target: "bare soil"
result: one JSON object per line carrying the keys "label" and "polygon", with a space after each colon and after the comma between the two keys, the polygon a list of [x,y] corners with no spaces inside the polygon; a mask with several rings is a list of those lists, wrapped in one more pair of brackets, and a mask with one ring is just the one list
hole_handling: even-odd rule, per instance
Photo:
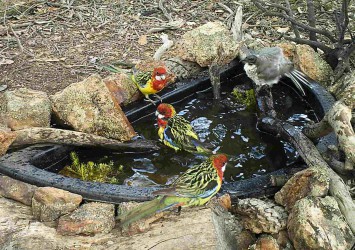
{"label": "bare soil", "polygon": [[[170,39],[177,41],[187,31],[197,27],[209,21],[221,21],[229,25],[238,6],[243,5],[244,17],[245,22],[243,28],[254,37],[273,41],[280,39],[282,32],[287,32],[288,24],[279,18],[273,17],[266,17],[248,1],[182,0],[161,1],[157,0],[61,0],[1,0],[0,5],[0,85],[7,85],[9,89],[24,87],[45,91],[51,94],[64,88],[74,82],[79,81],[94,73],[104,76],[110,73],[101,66],[111,64],[128,64],[152,57],[156,49],[161,45],[160,36],[162,32],[168,34]],[[150,32],[151,28],[164,27],[169,21],[169,14],[173,21],[183,19],[183,25],[177,29],[166,29],[160,32]],[[159,2],[163,2],[166,12],[165,14],[159,6]]]}

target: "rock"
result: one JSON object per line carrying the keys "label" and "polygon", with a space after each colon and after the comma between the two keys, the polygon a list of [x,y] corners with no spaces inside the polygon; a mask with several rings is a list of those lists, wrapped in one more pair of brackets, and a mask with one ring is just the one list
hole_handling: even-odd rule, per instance
{"label": "rock", "polygon": [[13,142],[16,138],[17,136],[15,132],[12,132],[7,128],[0,126],[0,157],[6,153],[9,147]]}
{"label": "rock", "polygon": [[41,221],[51,221],[55,220],[61,216],[69,213],[76,209],[82,201],[82,196],[80,195],[74,194],[67,191],[51,187],[41,187],[36,190],[32,199],[32,204],[33,214],[35,218]]}
{"label": "rock", "polygon": [[4,197],[12,199],[20,202],[26,205],[30,206],[32,203],[32,198],[34,193],[37,188],[36,186],[25,183],[11,178],[6,176],[0,176],[0,195]]}
{"label": "rock", "polygon": [[325,168],[311,167],[313,168],[308,168],[297,173],[287,181],[287,183],[282,187],[280,191],[275,194],[275,201],[279,204],[283,205],[287,211],[290,211],[297,200],[307,196],[312,196],[323,197],[327,195],[329,188],[329,178],[328,173]]}
{"label": "rock", "polygon": [[134,83],[128,75],[123,73],[119,73],[121,74],[113,74],[103,79],[104,82],[109,90],[111,94],[111,98],[118,104],[116,105],[126,105],[139,99],[140,93],[138,89]]}
{"label": "rock", "polygon": [[280,249],[285,250],[293,250],[294,248],[291,241],[288,236],[287,230],[283,230],[275,234],[272,235],[276,240],[280,248]]}
{"label": "rock", "polygon": [[109,138],[116,139],[120,141],[126,141],[132,138],[136,133],[118,104],[112,99],[112,95],[99,75],[93,75],[80,82],[74,83],[51,97],[53,110],[56,116],[63,122],[77,131],[88,133],[91,133]]}
{"label": "rock", "polygon": [[277,242],[273,237],[269,235],[263,234],[258,238],[256,243],[249,248],[247,249],[254,250],[279,250],[280,248]]}
{"label": "rock", "polygon": [[270,200],[263,200],[252,198],[248,198],[246,199],[242,199],[238,201],[234,208],[234,212],[238,213],[241,216],[243,224],[245,228],[250,230],[254,233],[259,234],[263,232],[268,233],[276,233],[286,228],[287,217],[287,213],[284,208],[278,205]]}
{"label": "rock", "polygon": [[81,206],[72,213],[71,214],[60,217],[57,228],[57,232],[63,235],[69,235],[82,234],[89,235],[99,233],[108,233],[113,229],[115,225],[114,212],[115,212],[113,204],[102,203],[94,202],[90,202],[92,203],[87,203]]}
{"label": "rock", "polygon": [[297,45],[286,43],[276,44],[283,49],[285,55],[288,56],[290,60],[294,62],[297,68],[298,68],[307,75],[314,80],[321,83],[325,86],[329,85],[332,74],[333,76],[333,71],[329,64],[325,60],[321,58],[321,56],[308,45],[301,44]]}
{"label": "rock", "polygon": [[165,61],[165,64],[169,70],[171,72],[176,76],[177,80],[179,80],[191,77],[195,75],[203,70],[204,69],[197,64],[197,63],[184,60],[180,58],[176,57],[172,58],[169,58],[171,59]]}
{"label": "rock", "polygon": [[0,103],[0,111],[4,112],[2,118],[7,126],[13,130],[18,130],[26,128],[35,127],[50,127],[51,106],[49,98],[45,92],[37,91],[25,88],[21,88],[11,91],[7,91],[3,93]]}
{"label": "rock", "polygon": [[217,56],[219,46],[221,48],[222,56],[221,61],[220,59],[219,64],[227,64],[237,56],[239,47],[238,43],[234,40],[230,32],[225,25],[220,22],[209,22],[197,28],[187,32],[183,35],[181,43],[177,47],[177,55],[183,59],[188,61],[197,62],[201,67],[205,67],[209,65],[214,61]]}
{"label": "rock", "polygon": [[333,249],[342,250],[350,249],[355,239],[350,228],[346,223],[336,201],[333,197],[328,196],[324,198],[316,197],[311,197],[309,196],[296,202],[290,214],[287,227],[288,229],[288,233],[294,245],[295,249],[306,249],[329,250]]}

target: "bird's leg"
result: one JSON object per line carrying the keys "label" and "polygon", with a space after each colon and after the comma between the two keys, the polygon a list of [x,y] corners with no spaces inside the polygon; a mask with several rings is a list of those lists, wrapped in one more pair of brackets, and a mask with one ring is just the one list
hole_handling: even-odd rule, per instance
{"label": "bird's leg", "polygon": [[159,95],[155,94],[153,95],[158,98],[162,104],[163,99],[162,101],[162,99]]}
{"label": "bird's leg", "polygon": [[148,95],[146,95],[144,100],[147,101],[151,102],[154,106],[156,105],[152,99],[150,99]]}

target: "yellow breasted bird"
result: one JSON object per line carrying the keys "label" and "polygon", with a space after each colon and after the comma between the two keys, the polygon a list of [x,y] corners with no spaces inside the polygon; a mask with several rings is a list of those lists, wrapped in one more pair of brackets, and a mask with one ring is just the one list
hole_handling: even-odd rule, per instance
{"label": "yellow breasted bird", "polygon": [[142,219],[159,212],[167,210],[171,208],[181,207],[198,206],[203,205],[211,199],[220,189],[222,184],[223,176],[228,160],[225,154],[212,155],[212,156],[204,162],[198,165],[193,166],[185,172],[172,184],[170,188],[159,190],[152,194],[160,195],[153,200],[145,202],[132,210],[118,216],[120,222],[120,226],[124,227],[140,219]]}
{"label": "yellow breasted bird", "polygon": [[158,135],[161,141],[166,145],[176,150],[184,150],[189,152],[206,153],[213,153],[210,149],[206,148],[206,144],[201,142],[198,136],[190,124],[184,117],[177,115],[174,107],[170,104],[165,103],[161,103],[157,108],[156,115],[159,128],[158,131]]}
{"label": "yellow breasted bird", "polygon": [[152,94],[156,95],[161,101],[161,98],[157,95],[155,94],[157,93],[163,89],[167,84],[170,79],[169,78],[167,74],[167,70],[166,67],[162,66],[157,66],[159,67],[155,67],[152,71],[145,72],[134,70],[133,72],[132,79],[133,81],[141,92],[145,97],[146,99],[154,104],[154,102],[148,96]]}

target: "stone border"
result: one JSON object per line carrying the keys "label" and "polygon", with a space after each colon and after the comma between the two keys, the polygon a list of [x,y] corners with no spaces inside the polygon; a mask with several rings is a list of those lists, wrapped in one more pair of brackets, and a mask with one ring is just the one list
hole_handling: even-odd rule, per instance
{"label": "stone border", "polygon": [[[13,178],[39,186],[50,186],[66,190],[74,193],[81,194],[86,200],[101,201],[116,203],[124,201],[145,201],[154,197],[150,194],[159,188],[152,187],[142,188],[102,183],[88,182],[73,178],[66,177],[37,168],[33,164],[46,164],[53,161],[53,157],[59,159],[71,148],[60,146],[40,146],[36,145],[6,155],[0,159],[0,172]],[[223,192],[231,193],[232,199],[239,197],[255,197],[261,193],[266,194],[276,193],[277,188],[270,186],[266,188],[264,186],[269,184],[269,175],[283,175],[293,170],[285,168],[260,177],[254,178],[233,183],[228,183],[223,185]],[[178,100],[178,96],[182,94],[186,96],[209,86],[209,80],[207,75],[200,78],[178,83],[182,86],[177,88],[173,86],[168,87],[161,97],[167,102],[173,102]],[[314,105],[317,116],[322,117],[328,111],[334,102],[334,98],[318,83],[312,82],[312,88],[307,88],[307,97],[311,97],[309,102]],[[129,106],[125,108],[126,116],[132,121],[149,114],[155,108],[152,104],[142,103],[142,106]],[[239,61],[235,60],[221,70],[221,76],[224,78],[230,77],[234,73],[238,72]],[[321,151],[325,149],[327,145],[332,144],[336,142],[334,133],[323,138],[318,144]]]}

